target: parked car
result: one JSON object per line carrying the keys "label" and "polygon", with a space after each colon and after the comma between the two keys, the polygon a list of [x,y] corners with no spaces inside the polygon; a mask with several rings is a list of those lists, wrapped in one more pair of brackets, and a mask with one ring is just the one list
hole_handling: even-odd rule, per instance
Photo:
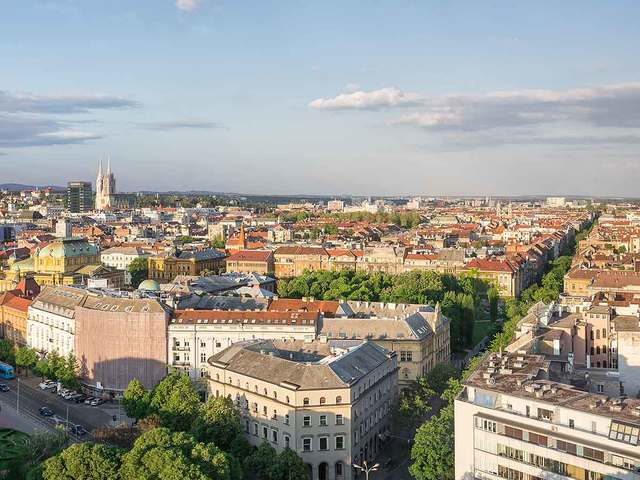
{"label": "parked car", "polygon": [[91,396],[88,396],[84,401],[85,404],[90,405],[93,400],[95,400],[95,397]]}
{"label": "parked car", "polygon": [[88,429],[87,431],[82,425],[72,425],[70,429],[71,433],[76,434],[74,435],[82,436],[88,433]]}
{"label": "parked car", "polygon": [[67,395],[63,397],[66,401],[75,401],[83,396],[79,393],[72,393],[74,394]]}
{"label": "parked car", "polygon": [[4,384],[0,384],[0,392],[6,392],[10,391],[10,389],[8,385]]}
{"label": "parked car", "polygon": [[42,407],[39,410],[39,414],[42,416],[47,417],[51,417],[55,414],[54,413],[50,408],[46,407]]}
{"label": "parked car", "polygon": [[103,399],[98,398],[94,398],[90,403],[91,406],[98,406],[103,404],[104,403],[105,403]]}
{"label": "parked car", "polygon": [[79,394],[79,396],[73,400],[76,403],[82,403],[88,398],[87,395],[81,394]]}
{"label": "parked car", "polygon": [[70,392],[70,390],[65,388],[60,388],[62,389],[58,389],[56,393],[61,396],[62,396]]}
{"label": "parked car", "polygon": [[48,390],[55,389],[56,387],[56,382],[54,382],[50,380],[45,380],[47,381],[44,381],[39,384],[39,388],[43,390]]}

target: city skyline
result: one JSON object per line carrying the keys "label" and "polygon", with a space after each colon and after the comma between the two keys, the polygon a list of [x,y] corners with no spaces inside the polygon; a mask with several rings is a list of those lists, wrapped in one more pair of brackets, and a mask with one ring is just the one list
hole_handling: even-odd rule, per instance
{"label": "city skyline", "polygon": [[68,180],[93,180],[99,156],[110,152],[122,191],[176,191],[201,190],[252,194],[383,195],[539,195],[634,196],[640,165],[640,68],[634,60],[638,53],[637,4],[628,1],[612,4],[565,2],[550,9],[467,2],[413,4],[409,2],[306,5],[295,2],[238,4],[208,0],[91,4],[69,1],[27,1],[4,8],[0,48],[0,164],[5,167],[0,183],[65,185]]}

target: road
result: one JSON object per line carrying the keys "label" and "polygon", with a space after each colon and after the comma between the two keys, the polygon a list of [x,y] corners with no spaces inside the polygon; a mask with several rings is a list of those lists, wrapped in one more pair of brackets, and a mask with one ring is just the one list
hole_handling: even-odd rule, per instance
{"label": "road", "polygon": [[[8,384],[11,390],[7,392],[0,392],[0,404],[13,410],[18,409],[19,414],[41,424],[54,425],[58,422],[65,423],[67,419],[71,423],[81,425],[90,431],[100,426],[113,425],[112,414],[118,415],[118,408],[113,405],[109,405],[104,408],[93,407],[88,405],[65,401],[57,394],[41,390],[38,386],[38,378],[21,379],[19,387],[19,405],[18,401],[18,384],[17,379],[9,380],[0,380],[0,383]],[[54,418],[44,418],[39,415],[39,409],[44,406],[50,408],[54,413]]]}

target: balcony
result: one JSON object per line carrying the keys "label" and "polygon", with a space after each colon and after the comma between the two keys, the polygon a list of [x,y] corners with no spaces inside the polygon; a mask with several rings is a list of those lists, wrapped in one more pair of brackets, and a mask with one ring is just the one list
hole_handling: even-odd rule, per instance
{"label": "balcony", "polygon": [[191,349],[189,345],[185,346],[173,345],[172,350],[175,351],[190,351]]}

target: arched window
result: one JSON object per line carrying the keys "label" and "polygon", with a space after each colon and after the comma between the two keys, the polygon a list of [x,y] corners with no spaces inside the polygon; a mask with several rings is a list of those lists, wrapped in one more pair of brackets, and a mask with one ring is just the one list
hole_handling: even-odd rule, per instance
{"label": "arched window", "polygon": [[266,397],[268,394],[268,392],[266,388],[265,389],[264,387],[263,392]]}
{"label": "arched window", "polygon": [[606,330],[604,327],[602,330],[602,338],[607,338],[607,335]]}
{"label": "arched window", "polygon": [[593,355],[595,354],[595,350],[594,347],[591,347],[590,350],[590,354]]}
{"label": "arched window", "polygon": [[321,405],[326,403],[326,401],[325,397],[321,397],[320,399],[320,403]]}
{"label": "arched window", "polygon": [[288,404],[290,403],[290,399],[289,396],[286,396],[286,403]]}
{"label": "arched window", "polygon": [[596,339],[600,339],[600,330],[596,330]]}
{"label": "arched window", "polygon": [[337,396],[335,402],[337,404],[341,404],[342,402],[342,398],[341,396]]}
{"label": "arched window", "polygon": [[273,398],[276,399],[278,398],[277,393],[275,390],[273,393]]}
{"label": "arched window", "polygon": [[606,354],[607,350],[607,348],[608,347],[604,346],[602,348],[602,353],[605,354]]}
{"label": "arched window", "polygon": [[597,348],[596,346],[596,354],[599,355],[601,353],[599,345]]}
{"label": "arched window", "polygon": [[336,462],[335,465],[335,475],[336,477],[340,477],[344,475],[343,471],[344,467],[344,466],[342,462]]}
{"label": "arched window", "polygon": [[305,397],[303,400],[303,405],[308,406],[309,404],[309,398]]}
{"label": "arched window", "polygon": [[590,332],[590,339],[593,340],[594,338],[594,333],[592,329]]}

